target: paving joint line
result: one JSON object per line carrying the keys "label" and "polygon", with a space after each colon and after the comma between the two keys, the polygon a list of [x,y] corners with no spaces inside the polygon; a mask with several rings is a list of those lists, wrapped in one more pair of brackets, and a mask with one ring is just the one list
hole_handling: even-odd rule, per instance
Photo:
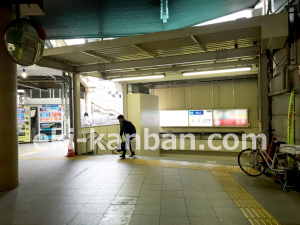
{"label": "paving joint line", "polygon": [[[270,212],[269,212],[248,192],[227,172],[220,172],[212,171],[212,172],[221,185],[237,206],[241,211],[245,217],[250,223],[252,225],[280,225],[280,223],[272,216]],[[225,180],[227,181],[229,180],[236,181],[232,183],[221,182]],[[230,188],[235,187],[232,189]]]}

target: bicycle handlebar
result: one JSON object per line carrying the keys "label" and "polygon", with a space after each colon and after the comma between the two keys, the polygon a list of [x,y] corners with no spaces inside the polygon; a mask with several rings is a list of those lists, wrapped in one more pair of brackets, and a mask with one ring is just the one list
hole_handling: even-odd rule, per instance
{"label": "bicycle handlebar", "polygon": [[271,134],[273,131],[277,131],[275,129],[271,129],[267,128],[268,129],[265,129],[257,134],[259,134],[266,133],[264,132],[269,131]]}

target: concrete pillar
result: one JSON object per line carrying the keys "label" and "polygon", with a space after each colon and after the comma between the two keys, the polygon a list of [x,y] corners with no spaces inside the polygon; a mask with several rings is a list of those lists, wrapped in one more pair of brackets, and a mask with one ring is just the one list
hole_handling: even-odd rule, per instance
{"label": "concrete pillar", "polygon": [[15,18],[14,13],[7,8],[0,6],[0,76],[0,191],[12,190],[18,186],[18,148],[17,113],[17,70],[16,65],[10,58],[5,48],[4,39],[4,32],[9,22]]}
{"label": "concrete pillar", "polygon": [[81,146],[77,141],[77,139],[83,138],[81,136],[81,119],[80,100],[80,75],[78,74],[73,74],[73,91],[74,113],[74,143],[75,153],[76,155],[80,155],[82,153],[80,149],[80,145]]}
{"label": "concrete pillar", "polygon": [[85,112],[87,112],[90,118],[91,114],[91,93],[88,88],[85,88],[86,91],[85,96]]}
{"label": "concrete pillar", "polygon": [[17,105],[22,106],[22,95],[20,93],[19,98],[19,104]]}
{"label": "concrete pillar", "polygon": [[127,102],[128,86],[128,85],[124,83],[123,86],[123,114],[126,119],[128,119],[128,115]]}
{"label": "concrete pillar", "polygon": [[[259,94],[258,98],[259,106],[259,115],[260,131],[264,130],[269,128],[269,107],[268,88],[268,82],[267,63],[267,56],[265,53],[260,55],[259,75],[258,76],[258,86]],[[268,140],[268,132],[265,132],[266,135]]]}

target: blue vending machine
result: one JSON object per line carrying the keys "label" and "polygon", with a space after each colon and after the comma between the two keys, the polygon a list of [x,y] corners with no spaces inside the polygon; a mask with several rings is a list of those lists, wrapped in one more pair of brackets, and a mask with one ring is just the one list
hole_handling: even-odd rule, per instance
{"label": "blue vending machine", "polygon": [[47,104],[41,106],[43,107],[39,107],[39,128],[40,140],[63,140],[63,120],[62,122],[63,114],[62,107],[61,107],[56,104]]}

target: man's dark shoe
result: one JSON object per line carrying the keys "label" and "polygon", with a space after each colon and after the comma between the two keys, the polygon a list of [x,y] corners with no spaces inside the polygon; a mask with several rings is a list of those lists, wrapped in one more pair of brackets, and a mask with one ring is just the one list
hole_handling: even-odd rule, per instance
{"label": "man's dark shoe", "polygon": [[133,153],[128,157],[132,157],[135,156],[135,153]]}

